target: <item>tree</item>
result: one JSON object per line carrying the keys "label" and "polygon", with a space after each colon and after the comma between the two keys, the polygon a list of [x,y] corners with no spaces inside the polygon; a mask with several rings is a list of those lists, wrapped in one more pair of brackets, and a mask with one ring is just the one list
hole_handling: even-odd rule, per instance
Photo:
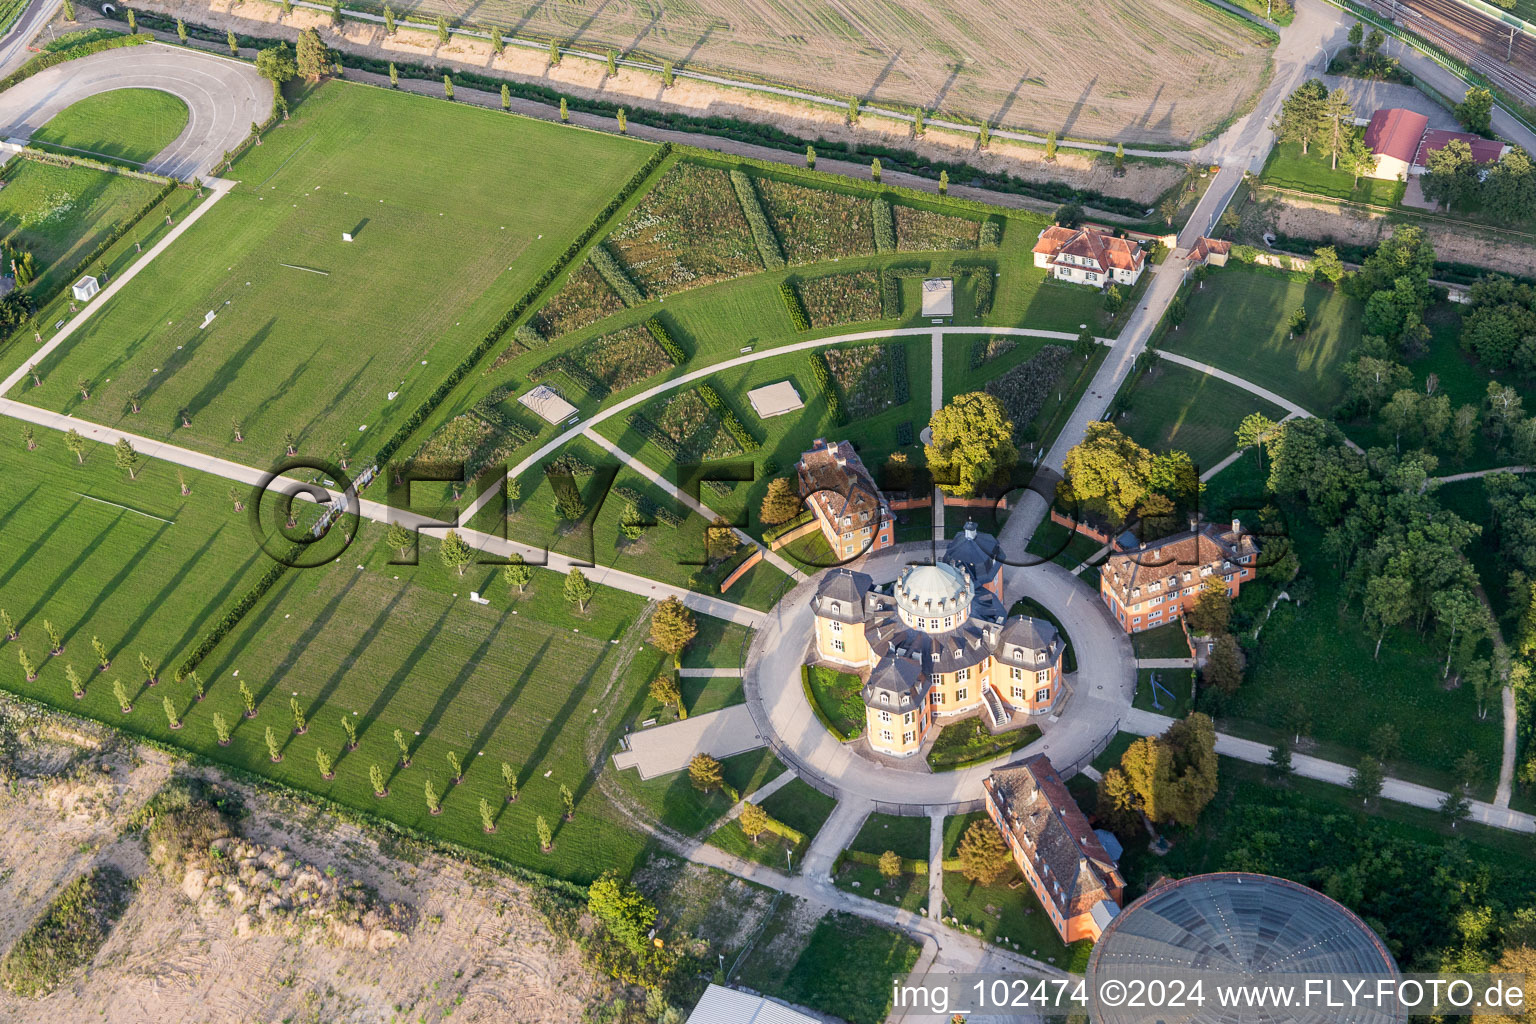
{"label": "tree", "polygon": [[104,644],[100,641],[98,637],[93,636],[91,642],[94,653],[96,654],[100,670],[104,672],[110,668],[111,662],[109,654]]}
{"label": "tree", "polygon": [[669,89],[673,87],[674,83],[674,65],[672,61],[668,60],[662,60],[662,72],[664,89]]}
{"label": "tree", "polygon": [[878,157],[872,159],[870,167],[871,175],[871,180],[877,183],[881,182],[882,166]]}
{"label": "tree", "polygon": [[345,749],[349,751],[355,751],[358,746],[358,739],[355,725],[351,716],[343,714],[340,718],[340,722],[347,737]]}
{"label": "tree", "polygon": [[232,29],[227,31],[227,44],[232,56],[239,57],[239,50],[238,41],[235,33]]}
{"label": "tree", "polygon": [[1474,85],[1465,93],[1463,101],[1455,106],[1454,113],[1457,119],[1467,131],[1489,137],[1492,133],[1491,116],[1495,98],[1490,90]]}
{"label": "tree", "polygon": [[290,696],[290,709],[295,724],[293,732],[300,735],[307,733],[307,720],[303,709],[299,703],[297,697]]}
{"label": "tree", "polygon": [[720,762],[707,753],[698,753],[690,760],[688,768],[690,780],[694,788],[703,792],[709,792],[723,785],[723,777]]}
{"label": "tree", "polygon": [[651,620],[650,639],[655,646],[672,657],[675,666],[680,665],[680,655],[697,634],[698,630],[693,614],[677,597],[671,596],[657,606]]}
{"label": "tree", "polygon": [[657,921],[657,908],[638,889],[621,879],[616,871],[610,869],[591,884],[588,891],[588,911],[607,933],[634,954],[641,954],[649,945],[649,933]]}
{"label": "tree", "polygon": [[1343,278],[1346,271],[1334,246],[1324,246],[1314,250],[1313,271],[1315,277],[1337,285]]}
{"label": "tree", "polygon": [[37,445],[34,428],[29,423],[22,426],[21,438],[27,451],[31,451],[36,449]]}
{"label": "tree", "polygon": [[1526,220],[1536,213],[1536,169],[1529,155],[1523,149],[1513,148],[1489,169],[1483,192],[1484,209],[1495,219],[1505,222],[1516,222]]}
{"label": "tree", "polygon": [[240,693],[245,710],[244,717],[251,720],[258,716],[258,712],[254,695],[243,679],[238,686],[238,692]]}
{"label": "tree", "polygon": [[37,677],[37,668],[24,648],[18,648],[18,662],[23,671],[23,675],[28,682],[35,681]]}
{"label": "tree", "polygon": [[984,121],[978,128],[978,147],[984,150],[988,147],[990,140],[990,128],[989,123]]}
{"label": "tree", "polygon": [[397,551],[399,560],[403,562],[407,559],[409,552],[415,542],[416,534],[397,522],[392,522],[386,532],[386,544]]}
{"label": "tree", "polygon": [[534,571],[533,567],[527,564],[520,553],[514,552],[509,557],[509,562],[503,567],[502,574],[504,581],[510,586],[516,586],[521,594],[533,579]]}
{"label": "tree", "polygon": [[390,88],[398,88],[398,72],[395,63],[390,61],[388,70],[389,76]]}
{"label": "tree", "polygon": [[1218,575],[1207,578],[1195,603],[1185,616],[1186,623],[1192,632],[1197,634],[1212,635],[1220,634],[1226,630],[1231,616],[1232,602],[1224,581]]}
{"label": "tree", "polygon": [[1124,147],[1123,142],[1117,142],[1114,157],[1114,172],[1116,176],[1120,176],[1124,174]]}
{"label": "tree", "polygon": [[587,605],[595,594],[595,587],[587,579],[580,569],[573,567],[568,574],[565,581],[564,594],[567,601],[578,605],[579,610],[584,612]]}
{"label": "tree", "polygon": [[1363,132],[1355,131],[1347,135],[1346,144],[1342,156],[1346,166],[1353,176],[1355,185],[1358,186],[1360,178],[1374,173],[1379,159],[1376,153],[1365,141]]}
{"label": "tree", "polygon": [[1384,764],[1397,758],[1401,750],[1400,736],[1395,726],[1390,723],[1384,723],[1371,732],[1368,742],[1368,752],[1380,762]]}
{"label": "tree", "polygon": [[1439,810],[1453,829],[1470,815],[1470,802],[1465,792],[1459,788],[1453,788],[1440,803]]}
{"label": "tree", "polygon": [[1263,454],[1265,445],[1273,443],[1280,436],[1280,425],[1263,413],[1256,411],[1245,417],[1240,423],[1235,433],[1237,446],[1239,451],[1254,449],[1262,472],[1264,464]]}
{"label": "tree", "polygon": [[140,652],[139,657],[141,668],[145,676],[147,685],[152,687],[158,684],[158,665],[144,653]]}
{"label": "tree", "polygon": [[315,751],[317,766],[322,779],[329,780],[334,779],[334,774],[332,760],[323,748],[317,747]]}
{"label": "tree", "polygon": [[770,827],[772,820],[768,813],[758,805],[750,802],[744,802],[738,820],[740,826],[743,832],[752,838],[755,845],[761,833]]}
{"label": "tree", "polygon": [[[121,713],[128,714],[132,712],[133,707],[125,688],[120,680],[113,680],[112,690],[120,708]],[[274,761],[280,758],[274,757]]]}
{"label": "tree", "polygon": [[1305,306],[1298,306],[1288,315],[1286,324],[1291,337],[1300,334],[1305,335],[1309,325],[1309,319]]}
{"label": "tree", "polygon": [[451,102],[454,98],[454,86],[450,74],[444,74],[443,81],[445,98]]}
{"label": "tree", "polygon": [[501,106],[504,111],[510,111],[511,103],[511,99],[509,87],[505,82],[501,87]]}
{"label": "tree", "polygon": [[386,4],[383,13],[384,23],[386,31],[386,35],[393,36],[396,31],[396,23],[394,13],[390,5]]}
{"label": "tree", "polygon": [[621,107],[616,110],[616,118],[620,134],[627,134],[627,114],[625,108]]}
{"label": "tree", "polygon": [[929,426],[932,438],[925,448],[930,469],[945,493],[958,497],[972,497],[989,482],[1002,479],[1018,461],[1018,449],[1013,436],[1014,425],[1000,401],[986,392],[972,392],[957,396],[931,416]]}
{"label": "tree", "polygon": [[1283,780],[1289,777],[1293,771],[1291,744],[1287,738],[1281,737],[1270,751],[1268,769],[1271,776],[1278,780]]}
{"label": "tree", "polygon": [[127,20],[131,35],[137,33],[136,15],[132,8],[128,8],[127,13]]}
{"label": "tree", "polygon": [[465,574],[467,568],[474,560],[474,550],[456,531],[450,530],[445,535],[440,550],[440,557],[444,565],[461,577]]}
{"label": "tree", "polygon": [[803,507],[803,501],[793,481],[786,477],[779,477],[770,481],[760,508],[760,518],[765,525],[778,525],[793,519],[801,513]]}
{"label": "tree", "polygon": [[1364,29],[1363,24],[1357,21],[1350,28],[1347,36],[1349,44],[1356,47],[1360,46],[1364,36]]}
{"label": "tree", "polygon": [[1427,172],[1421,178],[1421,184],[1425,197],[1449,210],[1477,195],[1481,187],[1481,168],[1467,143],[1460,139],[1451,139],[1444,147],[1430,152],[1426,160]]}
{"label": "tree", "polygon": [[553,837],[549,826],[544,816],[538,815],[535,824],[541,852],[548,853],[553,849]]}
{"label": "tree", "polygon": [[326,74],[331,64],[331,57],[317,30],[312,27],[303,30],[297,39],[295,60],[297,73],[312,81],[317,81]]}
{"label": "tree", "polygon": [[878,866],[880,873],[886,880],[893,881],[902,874],[902,858],[892,850],[886,850],[880,855]]}
{"label": "tree", "polygon": [[86,443],[84,438],[72,427],[65,435],[64,439],[66,448],[77,457],[78,463],[83,464],[83,454]]}
{"label": "tree", "polygon": [[436,22],[436,32],[440,44],[446,45],[450,40],[450,30],[448,25],[444,16],[439,15]]}
{"label": "tree", "polygon": [[814,169],[816,161],[816,154],[814,146],[808,145],[806,149],[806,156],[805,154],[806,165],[808,169]]}
{"label": "tree", "polygon": [[1324,111],[1328,95],[1326,85],[1318,79],[1310,79],[1292,92],[1282,104],[1281,113],[1274,126],[1278,141],[1300,143],[1303,154],[1308,153],[1311,142],[1320,135]]}
{"label": "tree", "polygon": [[343,17],[341,5],[341,0],[332,0],[330,11],[330,24],[339,30],[343,24]]}
{"label": "tree", "polygon": [[400,761],[401,768],[410,768],[412,761],[410,747],[402,730],[396,728],[393,733],[393,738],[401,754]]}
{"label": "tree", "polygon": [[1045,148],[1045,159],[1049,161],[1054,161],[1057,156],[1057,133],[1053,130],[1047,133]]}
{"label": "tree", "polygon": [[1073,497],[1080,501],[1102,506],[1116,524],[1121,524],[1150,491],[1154,460],[1152,453],[1127,437],[1110,422],[1089,422],[1082,441],[1070,449],[1064,461],[1064,470]]}
{"label": "tree", "polygon": [[651,683],[649,689],[650,697],[665,707],[675,707],[678,711],[679,719],[686,719],[687,713],[683,703],[683,697],[680,686],[674,674],[668,673],[656,677]]}
{"label": "tree", "polygon": [[1380,795],[1384,782],[1384,773],[1381,763],[1373,757],[1367,755],[1361,758],[1350,777],[1349,784],[1352,791],[1361,798],[1363,804],[1368,804]]}
{"label": "tree", "polygon": [[479,801],[479,811],[481,818],[483,831],[488,834],[496,831],[495,819],[489,801],[482,797]]}
{"label": "tree", "polygon": [[1193,825],[1206,804],[1214,797],[1218,784],[1218,766],[1214,748],[1215,736],[1214,724],[1207,715],[1197,712],[1174,723],[1159,737],[1146,737],[1134,742],[1122,757],[1121,768],[1147,817],[1154,821],[1168,821],[1183,825]]}
{"label": "tree", "polygon": [[4,609],[0,609],[0,632],[3,632],[5,641],[11,641],[19,639],[19,634],[16,629],[14,621],[8,612]]}
{"label": "tree", "polygon": [[50,655],[57,656],[63,653],[63,637],[61,631],[49,620],[45,619],[43,625],[45,633],[49,640]]}
{"label": "tree", "polygon": [[938,193],[942,196],[947,195],[949,184],[949,178],[947,170],[941,168],[938,184]]}
{"label": "tree", "polygon": [[256,67],[259,74],[279,85],[295,77],[298,73],[298,68],[292,52],[284,42],[278,45],[261,50],[256,57]]}
{"label": "tree", "polygon": [[515,802],[518,797],[518,781],[517,772],[510,763],[502,762],[501,769],[506,789],[506,802]]}
{"label": "tree", "polygon": [[74,668],[72,664],[66,664],[65,669],[66,678],[71,685],[71,692],[75,699],[83,699],[85,692],[84,681]]}
{"label": "tree", "polygon": [[845,120],[850,125],[854,125],[858,123],[860,105],[858,100],[855,96],[849,95],[847,99],[846,113]]}
{"label": "tree", "polygon": [[118,468],[126,471],[132,479],[136,478],[136,468],[139,456],[127,438],[120,438],[114,446],[116,462]]}
{"label": "tree", "polygon": [[437,817],[441,812],[440,796],[430,778],[424,781],[424,795],[426,804],[430,814]]}
{"label": "tree", "polygon": [[1402,625],[1412,612],[1411,582],[1394,574],[1383,573],[1368,580],[1363,602],[1366,622],[1375,632],[1377,637],[1373,658],[1379,661],[1379,651],[1386,634],[1390,629]]}
{"label": "tree", "polygon": [[185,46],[188,41],[188,32],[182,18],[176,18],[176,32],[180,42]]}
{"label": "tree", "polygon": [[990,820],[978,820],[971,824],[961,838],[958,851],[962,874],[967,878],[982,885],[990,884],[1003,874],[1012,862],[1011,856],[996,827]]}
{"label": "tree", "polygon": [[567,98],[563,96],[560,98],[559,111],[559,116],[562,123],[568,122],[569,118]]}
{"label": "tree", "polygon": [[504,40],[502,31],[499,26],[492,25],[489,29],[489,37],[491,46],[494,54],[500,54],[504,48]]}
{"label": "tree", "polygon": [[1235,693],[1242,683],[1244,671],[1242,654],[1237,641],[1231,634],[1223,633],[1216,638],[1210,655],[1202,671],[1202,679],[1208,685],[1227,695]]}
{"label": "tree", "polygon": [[1349,384],[1346,400],[1347,404],[1367,413],[1373,413],[1394,394],[1409,387],[1413,379],[1412,373],[1405,365],[1389,360],[1367,356],[1363,356],[1344,367],[1344,375]]}
{"label": "tree", "polygon": [[231,740],[227,721],[221,713],[214,712],[211,717],[211,722],[214,729],[218,745],[222,747],[230,744]]}
{"label": "tree", "polygon": [[385,798],[388,794],[385,775],[378,763],[370,764],[369,775],[375,798]]}
{"label": "tree", "polygon": [[1329,93],[1321,108],[1319,131],[1320,141],[1330,155],[1332,169],[1337,169],[1340,156],[1347,152],[1351,137],[1360,130],[1354,124],[1355,114],[1347,93],[1341,88]]}
{"label": "tree", "polygon": [[268,726],[265,730],[264,736],[266,745],[269,752],[270,761],[274,763],[278,763],[282,761],[283,757],[280,744],[272,727]]}

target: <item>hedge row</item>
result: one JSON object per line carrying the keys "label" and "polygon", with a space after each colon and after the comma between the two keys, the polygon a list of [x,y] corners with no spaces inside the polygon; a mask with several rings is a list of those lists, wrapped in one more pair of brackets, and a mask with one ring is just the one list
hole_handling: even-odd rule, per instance
{"label": "hedge row", "polygon": [[633,411],[627,415],[625,423],[654,444],[675,461],[681,458],[680,448],[677,442],[653,421],[639,411]]}
{"label": "hedge row", "polygon": [[751,179],[746,173],[738,168],[729,170],[729,176],[749,226],[761,259],[767,269],[772,270],[784,269],[786,262],[777,238],[765,215]]}
{"label": "hedge row", "polygon": [[829,413],[836,424],[841,425],[847,422],[840,396],[825,359],[820,352],[813,351],[808,354],[811,370],[819,389],[826,400]]}
{"label": "hedge row", "polygon": [[998,218],[992,217],[984,221],[981,228],[979,239],[979,248],[983,250],[995,250],[1000,246],[1003,229],[1002,222]]}
{"label": "hedge row", "polygon": [[627,308],[641,304],[646,301],[639,288],[630,277],[625,267],[602,243],[592,248],[588,260]]}
{"label": "hedge row", "polygon": [[174,678],[177,683],[183,682],[243,618],[291,567],[286,562],[295,560],[304,546],[297,545],[290,550],[288,559],[275,561],[247,592],[224,615],[203,638],[192,652],[175,671]]}
{"label": "hedge row", "polygon": [[897,242],[893,212],[888,201],[880,196],[871,200],[873,214],[875,242],[878,253],[889,253],[897,250]]}
{"label": "hedge row", "polygon": [[880,278],[881,302],[881,313],[882,319],[892,319],[899,318],[903,311],[902,293],[900,279],[895,275],[882,271]]}
{"label": "hedge row", "polygon": [[646,328],[676,366],[680,366],[687,361],[688,357],[684,350],[672,337],[659,317],[653,317],[645,322]]}
{"label": "hedge row", "polygon": [[894,405],[904,405],[910,398],[909,384],[907,368],[907,356],[906,345],[899,343],[892,343],[883,346],[891,363],[894,397]]}
{"label": "hedge row", "polygon": [[376,459],[381,465],[389,461],[405,442],[437,408],[475,366],[531,307],[534,302],[580,253],[602,227],[650,176],[671,151],[670,143],[662,143],[651,157],[611,199],[561,255],[498,321],[476,346],[406,420],[381,449]]}
{"label": "hedge row", "polygon": [[727,429],[745,453],[750,453],[761,447],[761,443],[748,430],[733,410],[723,400],[709,384],[699,384],[696,392],[720,417]]}
{"label": "hedge row", "polygon": [[529,322],[525,322],[514,329],[513,334],[514,341],[523,348],[530,351],[543,346],[548,340]]}
{"label": "hedge row", "polygon": [[98,52],[129,46],[142,45],[153,41],[153,37],[146,32],[98,40],[62,50],[42,53],[32,58],[11,74],[0,80],[0,91],[6,90],[42,71],[54,66]]}
{"label": "hedge row", "polygon": [[780,283],[779,288],[780,295],[785,305],[795,330],[801,332],[809,330],[810,326],[807,314],[799,296],[791,282],[785,281]]}
{"label": "hedge row", "polygon": [[638,491],[626,486],[621,486],[614,489],[614,493],[619,499],[635,506],[642,516],[672,528],[679,528],[685,520],[669,507],[657,504]]}

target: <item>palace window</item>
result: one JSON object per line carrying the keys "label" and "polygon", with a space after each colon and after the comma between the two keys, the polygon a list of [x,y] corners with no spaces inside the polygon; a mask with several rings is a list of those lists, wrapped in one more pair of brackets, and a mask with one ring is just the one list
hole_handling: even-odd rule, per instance
{"label": "palace window", "polygon": [[903,745],[909,745],[914,741],[915,735],[914,731],[907,731],[903,733]]}
{"label": "palace window", "polygon": [[1035,701],[1038,703],[1045,703],[1049,701],[1050,696],[1050,692],[1049,688],[1041,688],[1036,691],[1035,696]]}
{"label": "palace window", "polygon": [[845,651],[845,645],[843,639],[833,639],[830,644],[834,650],[841,653]]}
{"label": "palace window", "polygon": [[835,633],[840,633],[842,630],[842,622],[833,619],[830,624],[830,630]]}
{"label": "palace window", "polygon": [[1018,680],[1023,678],[1023,670],[1017,667],[1011,667],[1010,671],[1012,679]]}
{"label": "palace window", "polygon": [[1012,697],[1016,700],[1022,700],[1025,696],[1025,692],[1023,686],[1012,686]]}
{"label": "palace window", "polygon": [[1037,681],[1041,683],[1049,683],[1051,680],[1051,672],[1048,670],[1037,673]]}
{"label": "palace window", "polygon": [[892,732],[889,730],[882,730],[882,739],[888,743],[892,741]]}
{"label": "palace window", "polygon": [[879,721],[883,723],[888,723],[892,720],[889,712],[881,709],[878,713]]}
{"label": "palace window", "polygon": [[967,688],[962,687],[957,690],[957,699],[959,702],[963,702],[967,699],[968,693]]}
{"label": "palace window", "polygon": [[909,711],[904,714],[903,719],[903,725],[909,725],[913,724],[914,713]]}
{"label": "palace window", "polygon": [[971,679],[971,669],[968,667],[959,669],[956,674],[957,681],[963,681]]}

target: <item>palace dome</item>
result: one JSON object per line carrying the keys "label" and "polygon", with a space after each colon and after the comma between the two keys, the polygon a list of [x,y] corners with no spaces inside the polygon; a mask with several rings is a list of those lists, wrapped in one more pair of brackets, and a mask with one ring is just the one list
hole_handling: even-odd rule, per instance
{"label": "palace dome", "polygon": [[[893,588],[899,614],[906,625],[930,632],[939,632],[963,623],[968,618],[975,591],[970,577],[962,570],[946,562],[933,565],[908,566],[898,577]],[[951,622],[947,628],[939,624],[945,620]]]}

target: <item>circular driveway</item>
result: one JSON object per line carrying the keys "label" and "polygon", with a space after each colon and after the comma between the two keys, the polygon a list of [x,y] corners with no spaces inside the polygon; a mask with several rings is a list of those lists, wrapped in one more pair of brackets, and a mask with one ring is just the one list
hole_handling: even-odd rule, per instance
{"label": "circular driveway", "polygon": [[100,93],[129,88],[156,89],[180,98],[188,108],[188,124],[178,137],[145,165],[145,170],[183,180],[205,175],[250,132],[250,124],[264,122],[272,110],[272,86],[258,75],[252,65],[189,48],[150,43],[100,52],[45,70],[0,94],[0,139],[28,138],[57,114],[77,101]]}
{"label": "circular driveway", "polygon": [[[1113,734],[1131,703],[1135,680],[1135,661],[1131,643],[1103,606],[1097,593],[1063,567],[1049,562],[1038,566],[1004,568],[1004,586],[1009,606],[1023,596],[1033,598],[1059,618],[1074,646],[1079,670],[1068,677],[1072,692],[1055,723],[1046,715],[1032,719],[1044,733],[1035,743],[985,764],[956,771],[932,773],[915,757],[911,764],[891,768],[856,753],[850,744],[839,743],[816,718],[803,693],[800,671],[814,633],[810,603],[821,574],[787,592],[754,634],[745,671],[747,700],[759,730],[797,773],[820,780],[841,796],[890,804],[919,805],[926,810],[957,810],[980,804],[983,780],[995,767],[1045,753],[1062,772],[1088,759],[1102,740]],[[893,580],[903,565],[922,560],[932,552],[928,545],[906,545],[870,556],[859,568],[880,584]]]}

